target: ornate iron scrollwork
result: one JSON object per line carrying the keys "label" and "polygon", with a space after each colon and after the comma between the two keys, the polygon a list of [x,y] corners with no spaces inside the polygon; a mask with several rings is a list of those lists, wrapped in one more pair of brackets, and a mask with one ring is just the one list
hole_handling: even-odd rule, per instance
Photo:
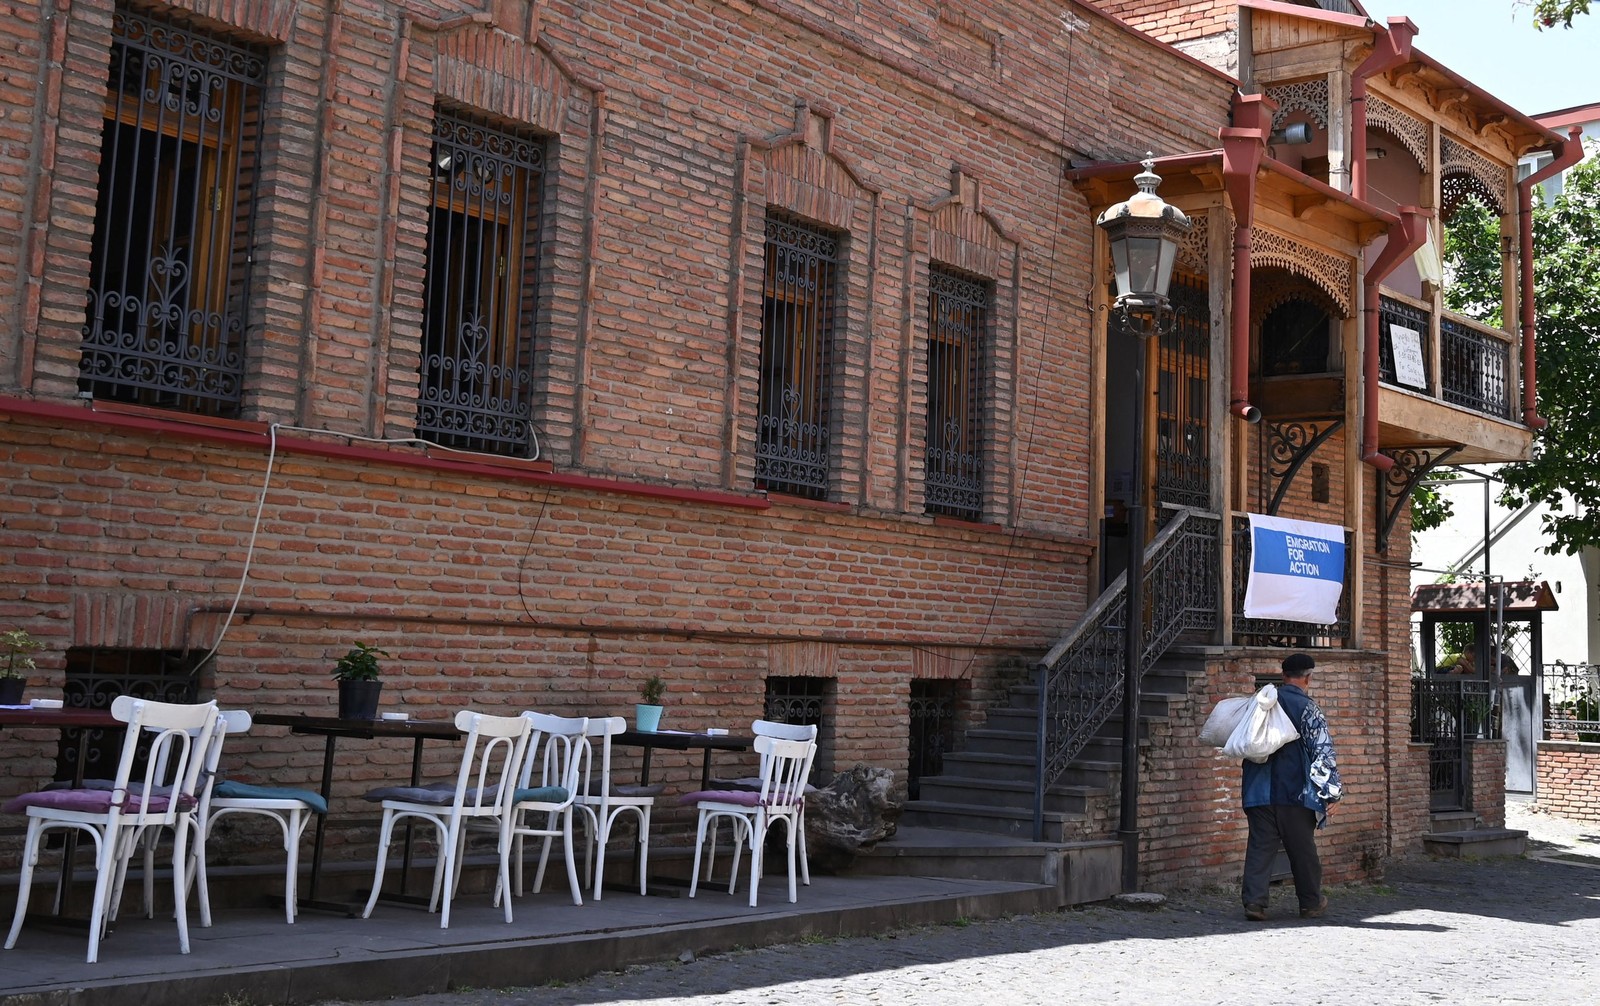
{"label": "ornate iron scrollwork", "polygon": [[1325,425],[1319,422],[1269,423],[1265,431],[1264,444],[1267,455],[1265,467],[1270,477],[1276,480],[1276,488],[1266,510],[1268,515],[1275,515],[1295,477],[1305,463],[1325,441],[1344,426],[1344,419],[1333,419]]}
{"label": "ornate iron scrollwork", "polygon": [[1461,451],[1462,447],[1458,445],[1440,450],[1417,448],[1379,451],[1394,461],[1394,465],[1378,483],[1378,521],[1377,550],[1382,553],[1387,551],[1389,537],[1401,511],[1417,486],[1430,472]]}

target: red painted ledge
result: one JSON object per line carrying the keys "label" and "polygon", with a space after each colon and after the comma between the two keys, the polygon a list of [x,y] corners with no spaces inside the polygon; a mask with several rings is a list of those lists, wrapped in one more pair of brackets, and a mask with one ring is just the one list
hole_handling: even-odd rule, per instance
{"label": "red painted ledge", "polygon": [[[476,475],[522,483],[614,493],[628,496],[756,510],[770,509],[771,504],[764,496],[667,486],[555,472],[549,462],[439,457],[386,447],[324,442],[299,435],[285,435],[281,429],[276,439],[278,451],[342,461],[360,461],[429,471]],[[251,447],[265,452],[271,441],[271,424],[196,416],[101,401],[79,405],[50,402],[0,395],[0,414],[21,419],[48,420],[105,428],[127,433],[139,432],[209,443]],[[326,436],[338,438],[345,434],[326,430]]]}

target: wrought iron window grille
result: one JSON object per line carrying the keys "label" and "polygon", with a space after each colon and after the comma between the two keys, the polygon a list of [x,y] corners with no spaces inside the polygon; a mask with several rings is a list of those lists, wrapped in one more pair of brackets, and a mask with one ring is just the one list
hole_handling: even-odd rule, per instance
{"label": "wrought iron window grille", "polygon": [[153,17],[119,9],[114,12],[97,197],[79,381],[80,393],[98,398],[223,417],[237,416],[242,392],[250,257],[254,231],[258,154],[266,117],[262,106],[268,59],[265,52]]}
{"label": "wrought iron window grille", "polygon": [[[77,647],[67,650],[63,699],[66,708],[109,710],[114,700],[123,694],[162,702],[187,703],[198,701],[198,685],[193,665],[196,655],[181,651]],[[81,778],[107,778],[114,775],[122,745],[121,730],[91,729]],[[73,779],[78,755],[78,730],[61,731],[55,779]]]}
{"label": "wrought iron window grille", "polygon": [[927,512],[976,521],[982,519],[984,496],[983,454],[985,447],[984,411],[992,295],[990,284],[936,265],[929,270],[927,369],[928,385],[925,466],[925,505]]}
{"label": "wrought iron window grille", "polygon": [[827,499],[832,466],[831,453],[833,344],[841,241],[837,234],[770,212],[766,221],[765,265],[755,467],[755,481],[757,488],[814,499]]}
{"label": "wrought iron window grille", "polygon": [[534,333],[538,302],[538,240],[547,152],[542,139],[501,130],[474,116],[440,110],[436,115],[430,170],[431,196],[418,435],[452,448],[516,457],[528,456],[533,449]]}

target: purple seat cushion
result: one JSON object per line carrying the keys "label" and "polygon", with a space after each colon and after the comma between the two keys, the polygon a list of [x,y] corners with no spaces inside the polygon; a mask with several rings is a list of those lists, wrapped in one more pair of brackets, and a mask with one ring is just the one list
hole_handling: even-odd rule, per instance
{"label": "purple seat cushion", "polygon": [[748,790],[702,790],[684,794],[680,799],[681,804],[697,804],[703,802],[712,802],[732,804],[741,806],[756,807],[761,804],[760,793]]}
{"label": "purple seat cushion", "polygon": [[[56,789],[23,794],[13,798],[0,807],[0,812],[11,813],[24,812],[30,807],[89,813],[108,813],[112,805],[112,791],[104,789]],[[170,794],[157,794],[150,797],[147,811],[159,814],[167,811],[170,800]],[[131,793],[125,796],[121,809],[124,813],[137,813],[140,808],[140,796]],[[180,797],[178,810],[189,811],[194,809],[195,801],[192,796]]]}

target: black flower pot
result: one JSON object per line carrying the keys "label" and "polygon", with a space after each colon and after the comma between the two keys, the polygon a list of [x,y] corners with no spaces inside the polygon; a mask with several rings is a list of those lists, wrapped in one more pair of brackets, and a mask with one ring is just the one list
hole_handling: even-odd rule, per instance
{"label": "black flower pot", "polygon": [[383,682],[376,680],[342,680],[338,682],[339,696],[339,718],[355,720],[376,720],[378,703]]}
{"label": "black flower pot", "polygon": [[22,705],[22,698],[26,683],[26,679],[18,677],[0,678],[0,705]]}

